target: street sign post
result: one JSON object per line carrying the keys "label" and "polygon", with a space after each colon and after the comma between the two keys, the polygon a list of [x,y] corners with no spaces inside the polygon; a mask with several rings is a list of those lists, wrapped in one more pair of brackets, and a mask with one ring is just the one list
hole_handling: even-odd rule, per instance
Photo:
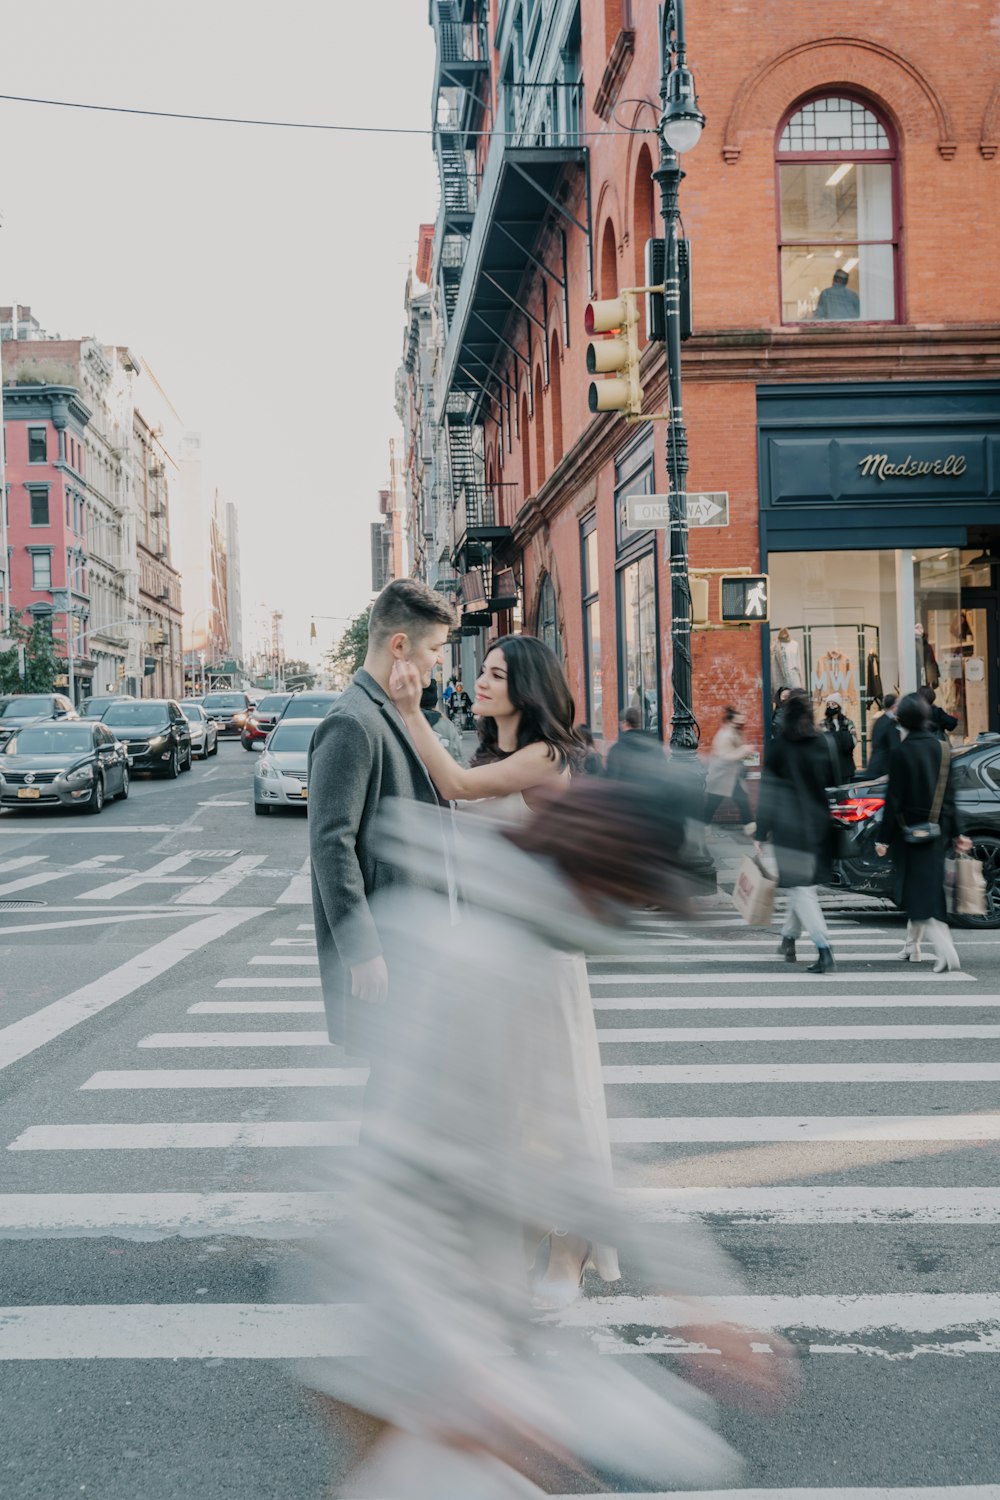
{"label": "street sign post", "polygon": [[769,575],[751,575],[725,576],[720,578],[721,592],[721,618],[723,623],[763,623],[769,620]]}
{"label": "street sign post", "polygon": [[[729,492],[688,492],[684,494],[689,529],[729,526]],[[670,520],[670,496],[649,494],[626,497],[626,525],[631,530],[668,529]]]}

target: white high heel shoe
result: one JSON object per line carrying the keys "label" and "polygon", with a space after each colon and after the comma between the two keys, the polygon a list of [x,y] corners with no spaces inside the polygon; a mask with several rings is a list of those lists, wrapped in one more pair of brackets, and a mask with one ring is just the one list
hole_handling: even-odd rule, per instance
{"label": "white high heel shoe", "polygon": [[897,955],[898,960],[905,962],[921,962],[922,958],[921,947],[919,941],[915,944],[911,944],[907,943]]}
{"label": "white high heel shoe", "polygon": [[935,962],[933,968],[933,973],[938,974],[946,971],[953,972],[957,972],[961,970],[961,960],[950,960],[943,958],[938,958]]}

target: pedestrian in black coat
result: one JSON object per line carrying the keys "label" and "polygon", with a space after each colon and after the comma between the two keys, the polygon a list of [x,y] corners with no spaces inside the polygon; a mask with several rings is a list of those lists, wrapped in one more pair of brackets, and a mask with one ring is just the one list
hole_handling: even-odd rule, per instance
{"label": "pedestrian in black coat", "polygon": [[809,972],[826,973],[834,967],[829,935],[818,898],[817,885],[828,882],[832,871],[834,829],[826,787],[839,781],[839,763],[832,735],[816,732],[811,701],[803,689],[792,689],[783,703],[783,732],[771,740],[766,750],[757,815],[757,840],[769,839],[774,844],[780,887],[788,891],[788,906],[779,950],[789,963],[796,961],[795,941],[805,930],[817,946],[817,960]]}
{"label": "pedestrian in black coat", "polygon": [[865,774],[867,779],[874,780],[888,774],[890,758],[893,749],[900,744],[902,736],[895,710],[898,699],[896,693],[885,694],[884,703],[885,712],[875,721],[872,733],[870,758]]}
{"label": "pedestrian in black coat", "polygon": [[926,685],[918,689],[918,694],[925,699],[930,709],[930,730],[938,739],[943,740],[957,728],[959,722],[958,718],[946,712],[936,702],[936,692],[933,687]]}
{"label": "pedestrian in black coat", "polygon": [[[895,872],[894,900],[908,915],[907,939],[901,957],[908,961],[919,961],[921,941],[927,929],[937,953],[935,972],[960,968],[959,958],[946,923],[945,862],[953,841],[957,852],[968,852],[972,843],[963,837],[954,794],[954,779],[950,764],[950,748],[936,737],[930,728],[930,705],[920,692],[904,696],[899,705],[898,720],[906,735],[890,757],[888,787],[882,817],[882,841],[875,846],[880,857],[891,851]],[[936,819],[941,835],[920,844],[907,842],[904,830],[931,820],[943,766],[946,774]]]}

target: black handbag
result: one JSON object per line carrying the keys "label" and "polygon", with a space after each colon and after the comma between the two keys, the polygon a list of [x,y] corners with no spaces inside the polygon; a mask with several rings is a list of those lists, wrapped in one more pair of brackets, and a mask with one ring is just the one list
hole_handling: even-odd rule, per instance
{"label": "black handbag", "polygon": [[899,820],[905,842],[911,845],[928,844],[941,838],[940,817],[950,764],[950,748],[947,741],[942,741],[942,754],[936,789],[928,821],[909,825],[905,823],[900,815]]}

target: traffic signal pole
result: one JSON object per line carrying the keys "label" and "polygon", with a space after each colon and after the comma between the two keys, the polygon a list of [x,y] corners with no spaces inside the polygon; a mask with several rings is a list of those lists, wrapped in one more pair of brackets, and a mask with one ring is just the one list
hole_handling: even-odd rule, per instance
{"label": "traffic signal pole", "polygon": [[670,0],[661,10],[661,117],[659,131],[659,165],[652,175],[660,189],[665,245],[664,302],[670,412],[667,428],[666,459],[670,498],[669,561],[671,600],[672,690],[671,749],[689,751],[697,749],[700,733],[692,708],[691,606],[686,505],[688,446],[682,403],[680,274],[678,245],[680,184],[684,177],[677,152],[697,143],[704,120],[697,108],[692,77],[687,67],[684,28],[684,0]]}

